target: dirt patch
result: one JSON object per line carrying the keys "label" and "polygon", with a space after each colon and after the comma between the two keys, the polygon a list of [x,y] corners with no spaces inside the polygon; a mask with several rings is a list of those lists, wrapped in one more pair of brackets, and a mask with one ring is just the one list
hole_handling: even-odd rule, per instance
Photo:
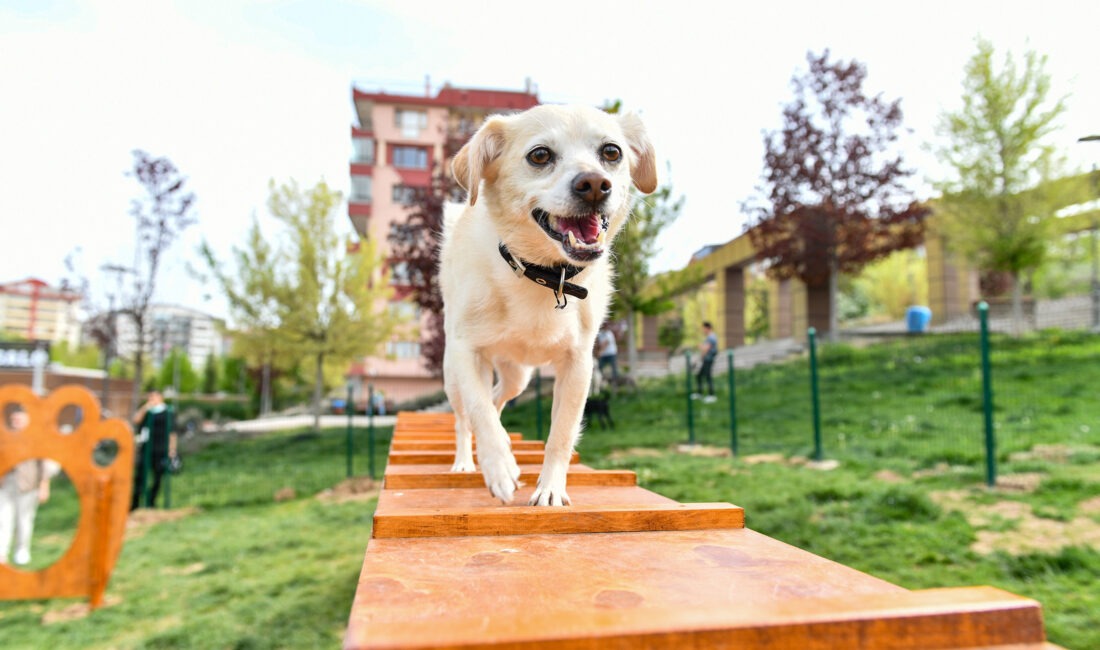
{"label": "dirt patch", "polygon": [[1100,514],[1100,496],[1096,496],[1081,502],[1078,506],[1079,512],[1086,515],[1091,515]]}
{"label": "dirt patch", "polygon": [[702,445],[696,445],[682,444],[675,447],[678,453],[702,457],[728,457],[732,456],[731,450],[727,448]]}
{"label": "dirt patch", "polygon": [[[54,609],[48,610],[42,615],[41,622],[44,625],[48,625],[86,618],[92,611],[89,604],[85,602],[71,604],[55,610]],[[114,595],[106,595],[100,609],[117,605],[122,602],[122,598]]]}
{"label": "dirt patch", "polygon": [[336,503],[341,503],[355,501],[366,501],[378,497],[382,483],[366,477],[354,477],[341,482],[332,488],[319,492],[315,498],[323,502]]}
{"label": "dirt patch", "polygon": [[999,476],[996,480],[995,488],[1008,491],[1029,493],[1033,492],[1039,487],[1044,475],[1040,473],[1033,472]]}
{"label": "dirt patch", "polygon": [[772,454],[758,454],[745,456],[741,457],[741,461],[746,464],[751,465],[766,463],[787,464],[789,460],[782,454],[774,453]]}
{"label": "dirt patch", "polygon": [[125,539],[131,539],[142,536],[151,526],[170,521],[175,521],[201,512],[196,506],[176,509],[153,509],[143,508],[132,511],[129,515],[126,525]]}
{"label": "dirt patch", "polygon": [[1014,461],[1040,460],[1058,463],[1064,463],[1068,461],[1074,452],[1071,448],[1066,445],[1060,444],[1038,444],[1028,451],[1011,453],[1009,459]]}
{"label": "dirt patch", "polygon": [[273,500],[278,503],[289,501],[295,499],[297,495],[295,490],[291,487],[283,487],[275,492],[273,496]]}
{"label": "dirt patch", "polygon": [[[976,532],[976,540],[970,548],[979,554],[989,554],[998,551],[1019,554],[1030,552],[1055,552],[1067,546],[1089,546],[1100,549],[1100,523],[1088,516],[1080,516],[1068,521],[1059,521],[1036,517],[1030,504],[1008,500],[987,504],[974,503],[965,489],[930,493],[930,497],[944,509],[961,512],[972,526],[982,529]],[[1081,511],[1086,513],[1086,508],[1100,508],[1100,496],[1081,503]]]}

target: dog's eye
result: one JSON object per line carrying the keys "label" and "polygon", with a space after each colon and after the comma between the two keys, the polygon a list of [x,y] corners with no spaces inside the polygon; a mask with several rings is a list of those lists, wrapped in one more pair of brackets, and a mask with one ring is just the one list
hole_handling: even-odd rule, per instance
{"label": "dog's eye", "polygon": [[530,164],[537,166],[544,166],[552,162],[553,158],[553,154],[549,148],[541,146],[530,151],[527,155],[527,159]]}
{"label": "dog's eye", "polygon": [[612,144],[605,144],[600,151],[600,154],[603,159],[608,162],[618,162],[623,155],[619,146]]}

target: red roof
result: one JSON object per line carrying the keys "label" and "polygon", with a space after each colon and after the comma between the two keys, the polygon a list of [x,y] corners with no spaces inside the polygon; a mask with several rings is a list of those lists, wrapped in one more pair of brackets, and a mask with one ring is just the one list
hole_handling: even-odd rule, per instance
{"label": "red roof", "polygon": [[404,104],[447,107],[473,107],[497,110],[523,110],[540,104],[536,94],[524,92],[477,89],[466,89],[451,87],[443,87],[435,97],[389,94],[385,92],[371,93],[353,88],[353,98],[389,104]]}

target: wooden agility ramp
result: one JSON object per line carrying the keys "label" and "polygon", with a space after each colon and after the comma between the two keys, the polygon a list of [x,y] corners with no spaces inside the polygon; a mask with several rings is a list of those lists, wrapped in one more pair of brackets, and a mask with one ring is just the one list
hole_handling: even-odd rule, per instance
{"label": "wooden agility ramp", "polygon": [[[1040,604],[989,586],[911,591],[796,548],[745,528],[743,508],[725,503],[682,504],[637,486],[633,472],[595,470],[574,461],[569,477],[570,508],[503,506],[486,490],[480,473],[450,473],[454,444],[453,415],[399,413],[392,447],[345,639],[348,649],[493,648],[644,648],[893,649],[962,648],[1047,649]],[[517,492],[515,504],[527,503],[542,463],[541,443],[522,442],[512,434],[525,486]]]}

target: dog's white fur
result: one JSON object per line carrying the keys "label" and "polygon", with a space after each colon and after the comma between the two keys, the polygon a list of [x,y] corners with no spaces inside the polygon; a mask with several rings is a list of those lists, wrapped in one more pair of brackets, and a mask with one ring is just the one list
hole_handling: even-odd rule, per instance
{"label": "dog's white fur", "polygon": [[[456,455],[452,471],[475,471],[471,435],[477,435],[478,462],[490,492],[505,503],[512,502],[520,473],[499,416],[504,404],[524,390],[536,365],[552,364],[556,375],[550,430],[538,484],[530,501],[531,505],[569,505],[565,478],[580,426],[592,371],[592,351],[597,331],[607,312],[613,287],[609,251],[613,237],[623,227],[631,208],[630,183],[646,194],[657,186],[654,151],[640,119],[633,114],[611,115],[591,107],[542,106],[515,115],[490,117],[456,156],[452,167],[457,180],[468,192],[468,203],[446,214],[441,255],[441,284],[445,307],[446,351],[444,361],[445,389],[456,416]],[[601,256],[584,264],[568,257],[563,244],[550,237],[532,216],[535,207],[556,216],[580,214],[573,186],[579,174],[595,174],[611,184],[600,213],[609,219]],[[555,293],[523,277],[516,276],[497,250],[502,241],[516,258],[546,267],[569,263],[586,268],[570,281],[588,288],[587,299],[569,298],[565,309],[555,309]],[[530,161],[527,155],[540,146],[552,151],[553,162],[541,166]],[[607,161],[605,144],[618,145],[622,159]]]}

